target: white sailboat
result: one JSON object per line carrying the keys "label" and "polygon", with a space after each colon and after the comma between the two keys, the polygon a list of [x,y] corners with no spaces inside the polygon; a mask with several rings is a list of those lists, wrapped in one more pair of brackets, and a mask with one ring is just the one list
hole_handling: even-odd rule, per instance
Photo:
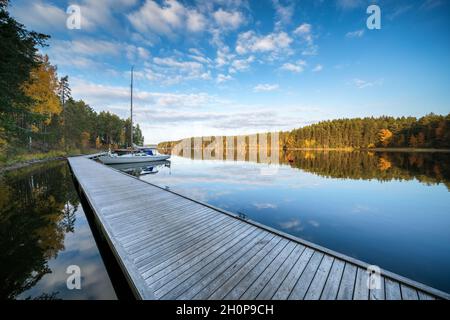
{"label": "white sailboat", "polygon": [[122,155],[118,155],[110,152],[107,155],[99,157],[100,161],[105,164],[120,164],[141,163],[159,161],[163,161],[169,159],[171,155],[156,154],[150,155],[144,152],[139,152]]}
{"label": "white sailboat", "polygon": [[153,161],[146,163],[138,163],[122,164],[124,163],[118,164],[110,164],[109,166],[113,168],[127,173],[138,177],[146,175],[153,175],[158,173],[161,168],[166,167],[170,168],[171,162],[166,160],[164,161]]}
{"label": "white sailboat", "polygon": [[[132,152],[128,154],[120,155],[113,153],[112,154],[110,150],[107,155],[99,157],[100,161],[105,164],[118,164],[141,163],[157,161],[163,161],[169,159],[171,155],[166,155],[160,154],[154,149],[146,148],[142,147],[138,147],[136,152]],[[130,103],[131,115],[131,145],[134,150],[135,145],[133,143],[133,75],[134,67],[132,67],[131,72],[131,83],[130,87],[131,91],[131,99]]]}

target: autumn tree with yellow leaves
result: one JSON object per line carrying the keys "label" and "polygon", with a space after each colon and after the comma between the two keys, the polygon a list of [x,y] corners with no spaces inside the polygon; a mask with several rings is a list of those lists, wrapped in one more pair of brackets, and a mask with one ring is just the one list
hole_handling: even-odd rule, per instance
{"label": "autumn tree with yellow leaves", "polygon": [[393,136],[393,134],[390,130],[386,129],[381,129],[378,134],[379,140],[381,144],[383,147],[387,147],[389,144]]}
{"label": "autumn tree with yellow leaves", "polygon": [[40,64],[31,71],[29,80],[23,85],[23,90],[27,96],[33,100],[32,111],[36,114],[40,115],[38,123],[31,124],[33,133],[44,132],[50,123],[53,116],[60,114],[62,110],[60,102],[57,94],[58,82],[56,71],[56,67],[51,65],[47,55],[40,57]]}

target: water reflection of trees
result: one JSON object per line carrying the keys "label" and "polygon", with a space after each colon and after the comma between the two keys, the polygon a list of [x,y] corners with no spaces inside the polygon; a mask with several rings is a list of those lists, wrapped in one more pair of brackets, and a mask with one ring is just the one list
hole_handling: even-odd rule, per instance
{"label": "water reflection of trees", "polygon": [[416,179],[423,183],[429,184],[444,183],[450,190],[450,153],[440,152],[398,152],[356,151],[307,150],[285,151],[277,149],[278,154],[274,155],[274,151],[269,148],[261,152],[261,148],[251,148],[247,147],[227,149],[225,143],[220,149],[220,154],[212,152],[213,157],[205,157],[205,148],[191,148],[191,144],[182,150],[172,150],[172,154],[198,160],[213,160],[244,161],[262,163],[280,163],[325,177],[334,178],[359,179],[376,179],[382,181]]}
{"label": "water reflection of trees", "polygon": [[335,178],[358,179],[376,179],[381,181],[400,180],[410,180],[414,178],[423,183],[429,184],[444,183],[450,190],[450,154],[446,153],[440,153],[418,152],[414,153],[402,152],[350,152],[328,151],[293,151],[284,153],[280,156],[280,161],[293,167],[297,168],[326,177]]}
{"label": "water reflection of trees", "polygon": [[79,203],[78,197],[73,185],[68,167],[63,161],[30,167],[8,173],[0,177],[0,248],[2,260],[0,267],[0,299],[13,299],[23,292],[31,288],[46,274],[51,272],[48,266],[48,261],[57,256],[60,251],[64,249],[64,240],[66,232],[73,232],[76,210]]}

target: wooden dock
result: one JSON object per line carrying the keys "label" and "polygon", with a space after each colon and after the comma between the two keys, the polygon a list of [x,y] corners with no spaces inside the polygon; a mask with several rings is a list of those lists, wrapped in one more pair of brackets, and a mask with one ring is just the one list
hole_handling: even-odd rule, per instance
{"label": "wooden dock", "polygon": [[392,300],[407,299],[413,300],[448,299],[448,294],[386,271],[381,270],[381,285],[379,289],[368,289],[367,282],[369,275],[367,271],[368,264],[252,221],[244,220],[236,215],[140,180],[84,157],[68,158],[76,182],[90,205],[99,226],[128,281],[136,297],[140,299],[292,299]]}

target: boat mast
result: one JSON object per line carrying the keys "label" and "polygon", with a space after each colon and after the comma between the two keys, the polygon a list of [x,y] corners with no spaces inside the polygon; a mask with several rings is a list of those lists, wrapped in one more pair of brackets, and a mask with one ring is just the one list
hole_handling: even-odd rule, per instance
{"label": "boat mast", "polygon": [[134,149],[133,144],[133,74],[134,66],[132,66],[131,71],[131,83],[130,87],[131,95],[131,104],[130,102],[131,110],[131,134],[131,140],[130,138],[131,143],[131,147],[132,151]]}

